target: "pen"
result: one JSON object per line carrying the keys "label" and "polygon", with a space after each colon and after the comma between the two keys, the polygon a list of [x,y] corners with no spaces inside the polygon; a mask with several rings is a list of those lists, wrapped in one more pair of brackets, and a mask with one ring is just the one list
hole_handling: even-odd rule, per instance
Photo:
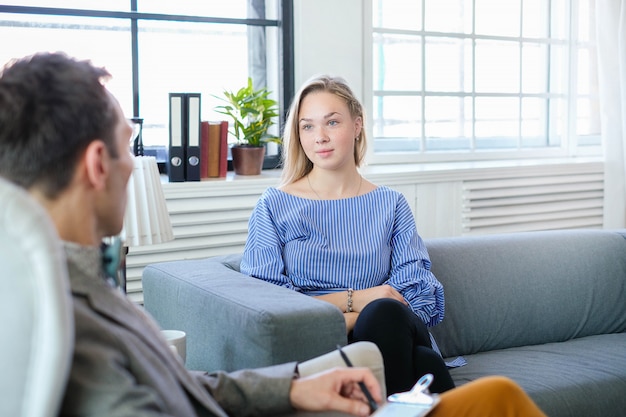
{"label": "pen", "polygon": [[[378,406],[374,400],[371,394],[364,383],[361,381],[358,383],[360,388],[366,397],[368,401],[370,407],[371,413],[377,410]],[[337,348],[343,360],[348,367],[354,367],[346,354],[345,354],[340,345],[337,345]]]}

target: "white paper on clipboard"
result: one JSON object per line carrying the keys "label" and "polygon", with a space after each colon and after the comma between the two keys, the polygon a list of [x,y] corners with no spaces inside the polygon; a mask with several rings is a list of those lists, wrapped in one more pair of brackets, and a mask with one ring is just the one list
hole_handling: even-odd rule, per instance
{"label": "white paper on clipboard", "polygon": [[438,403],[440,399],[438,395],[429,393],[428,388],[432,382],[433,378],[433,374],[427,374],[420,378],[413,388],[409,391],[390,395],[387,403],[371,415],[375,417],[419,417],[426,416]]}
{"label": "white paper on clipboard", "polygon": [[438,399],[429,405],[421,404],[400,403],[394,402],[388,402],[371,415],[371,417],[420,417],[425,416],[435,407],[438,402]]}

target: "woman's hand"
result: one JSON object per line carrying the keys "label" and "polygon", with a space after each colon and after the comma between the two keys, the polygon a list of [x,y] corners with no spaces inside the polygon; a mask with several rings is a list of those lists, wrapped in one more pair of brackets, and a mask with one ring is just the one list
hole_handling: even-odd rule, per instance
{"label": "woman's hand", "polygon": [[[352,296],[352,311],[358,313],[362,311],[365,306],[376,299],[387,298],[394,299],[408,306],[408,304],[399,292],[389,285],[382,285],[360,290],[354,290]],[[335,292],[313,297],[330,303],[336,306],[346,314],[348,294],[346,290],[341,292]],[[346,325],[349,326],[348,319],[346,319]]]}
{"label": "woman's hand", "polygon": [[401,293],[389,285],[381,285],[366,289],[354,291],[352,296],[353,302],[353,311],[359,312],[363,310],[367,304],[377,299],[386,298],[394,299],[408,306],[408,304],[401,294]]}
{"label": "woman's hand", "polygon": [[365,396],[359,386],[359,382],[363,382],[371,394],[375,402],[379,404],[382,402],[380,385],[370,370],[366,368],[336,368],[303,378],[293,379],[289,396],[292,405],[296,410],[317,411],[339,411],[359,416],[368,416],[371,412]]}

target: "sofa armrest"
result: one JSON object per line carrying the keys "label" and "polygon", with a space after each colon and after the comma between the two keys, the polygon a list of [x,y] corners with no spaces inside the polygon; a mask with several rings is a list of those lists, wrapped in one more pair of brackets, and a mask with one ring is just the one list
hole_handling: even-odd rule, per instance
{"label": "sofa armrest", "polygon": [[343,315],[335,306],[308,296],[242,274],[237,271],[240,254],[203,259],[166,262],[148,265],[143,272],[144,307],[157,321],[163,329],[177,329],[187,332],[187,355],[186,366],[190,369],[210,371],[215,370],[231,371],[236,369],[260,367],[292,361],[304,361],[335,349],[337,344],[346,345],[346,330]]}

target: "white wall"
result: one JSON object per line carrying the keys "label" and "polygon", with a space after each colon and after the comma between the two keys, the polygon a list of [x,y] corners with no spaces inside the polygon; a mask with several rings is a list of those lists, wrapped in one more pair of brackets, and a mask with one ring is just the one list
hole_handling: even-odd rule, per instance
{"label": "white wall", "polygon": [[364,58],[363,41],[363,21],[364,5],[362,0],[294,0],[294,11],[295,86],[296,90],[310,77],[322,73],[343,77],[347,80],[357,97],[364,103],[363,90],[364,80],[363,67]]}

